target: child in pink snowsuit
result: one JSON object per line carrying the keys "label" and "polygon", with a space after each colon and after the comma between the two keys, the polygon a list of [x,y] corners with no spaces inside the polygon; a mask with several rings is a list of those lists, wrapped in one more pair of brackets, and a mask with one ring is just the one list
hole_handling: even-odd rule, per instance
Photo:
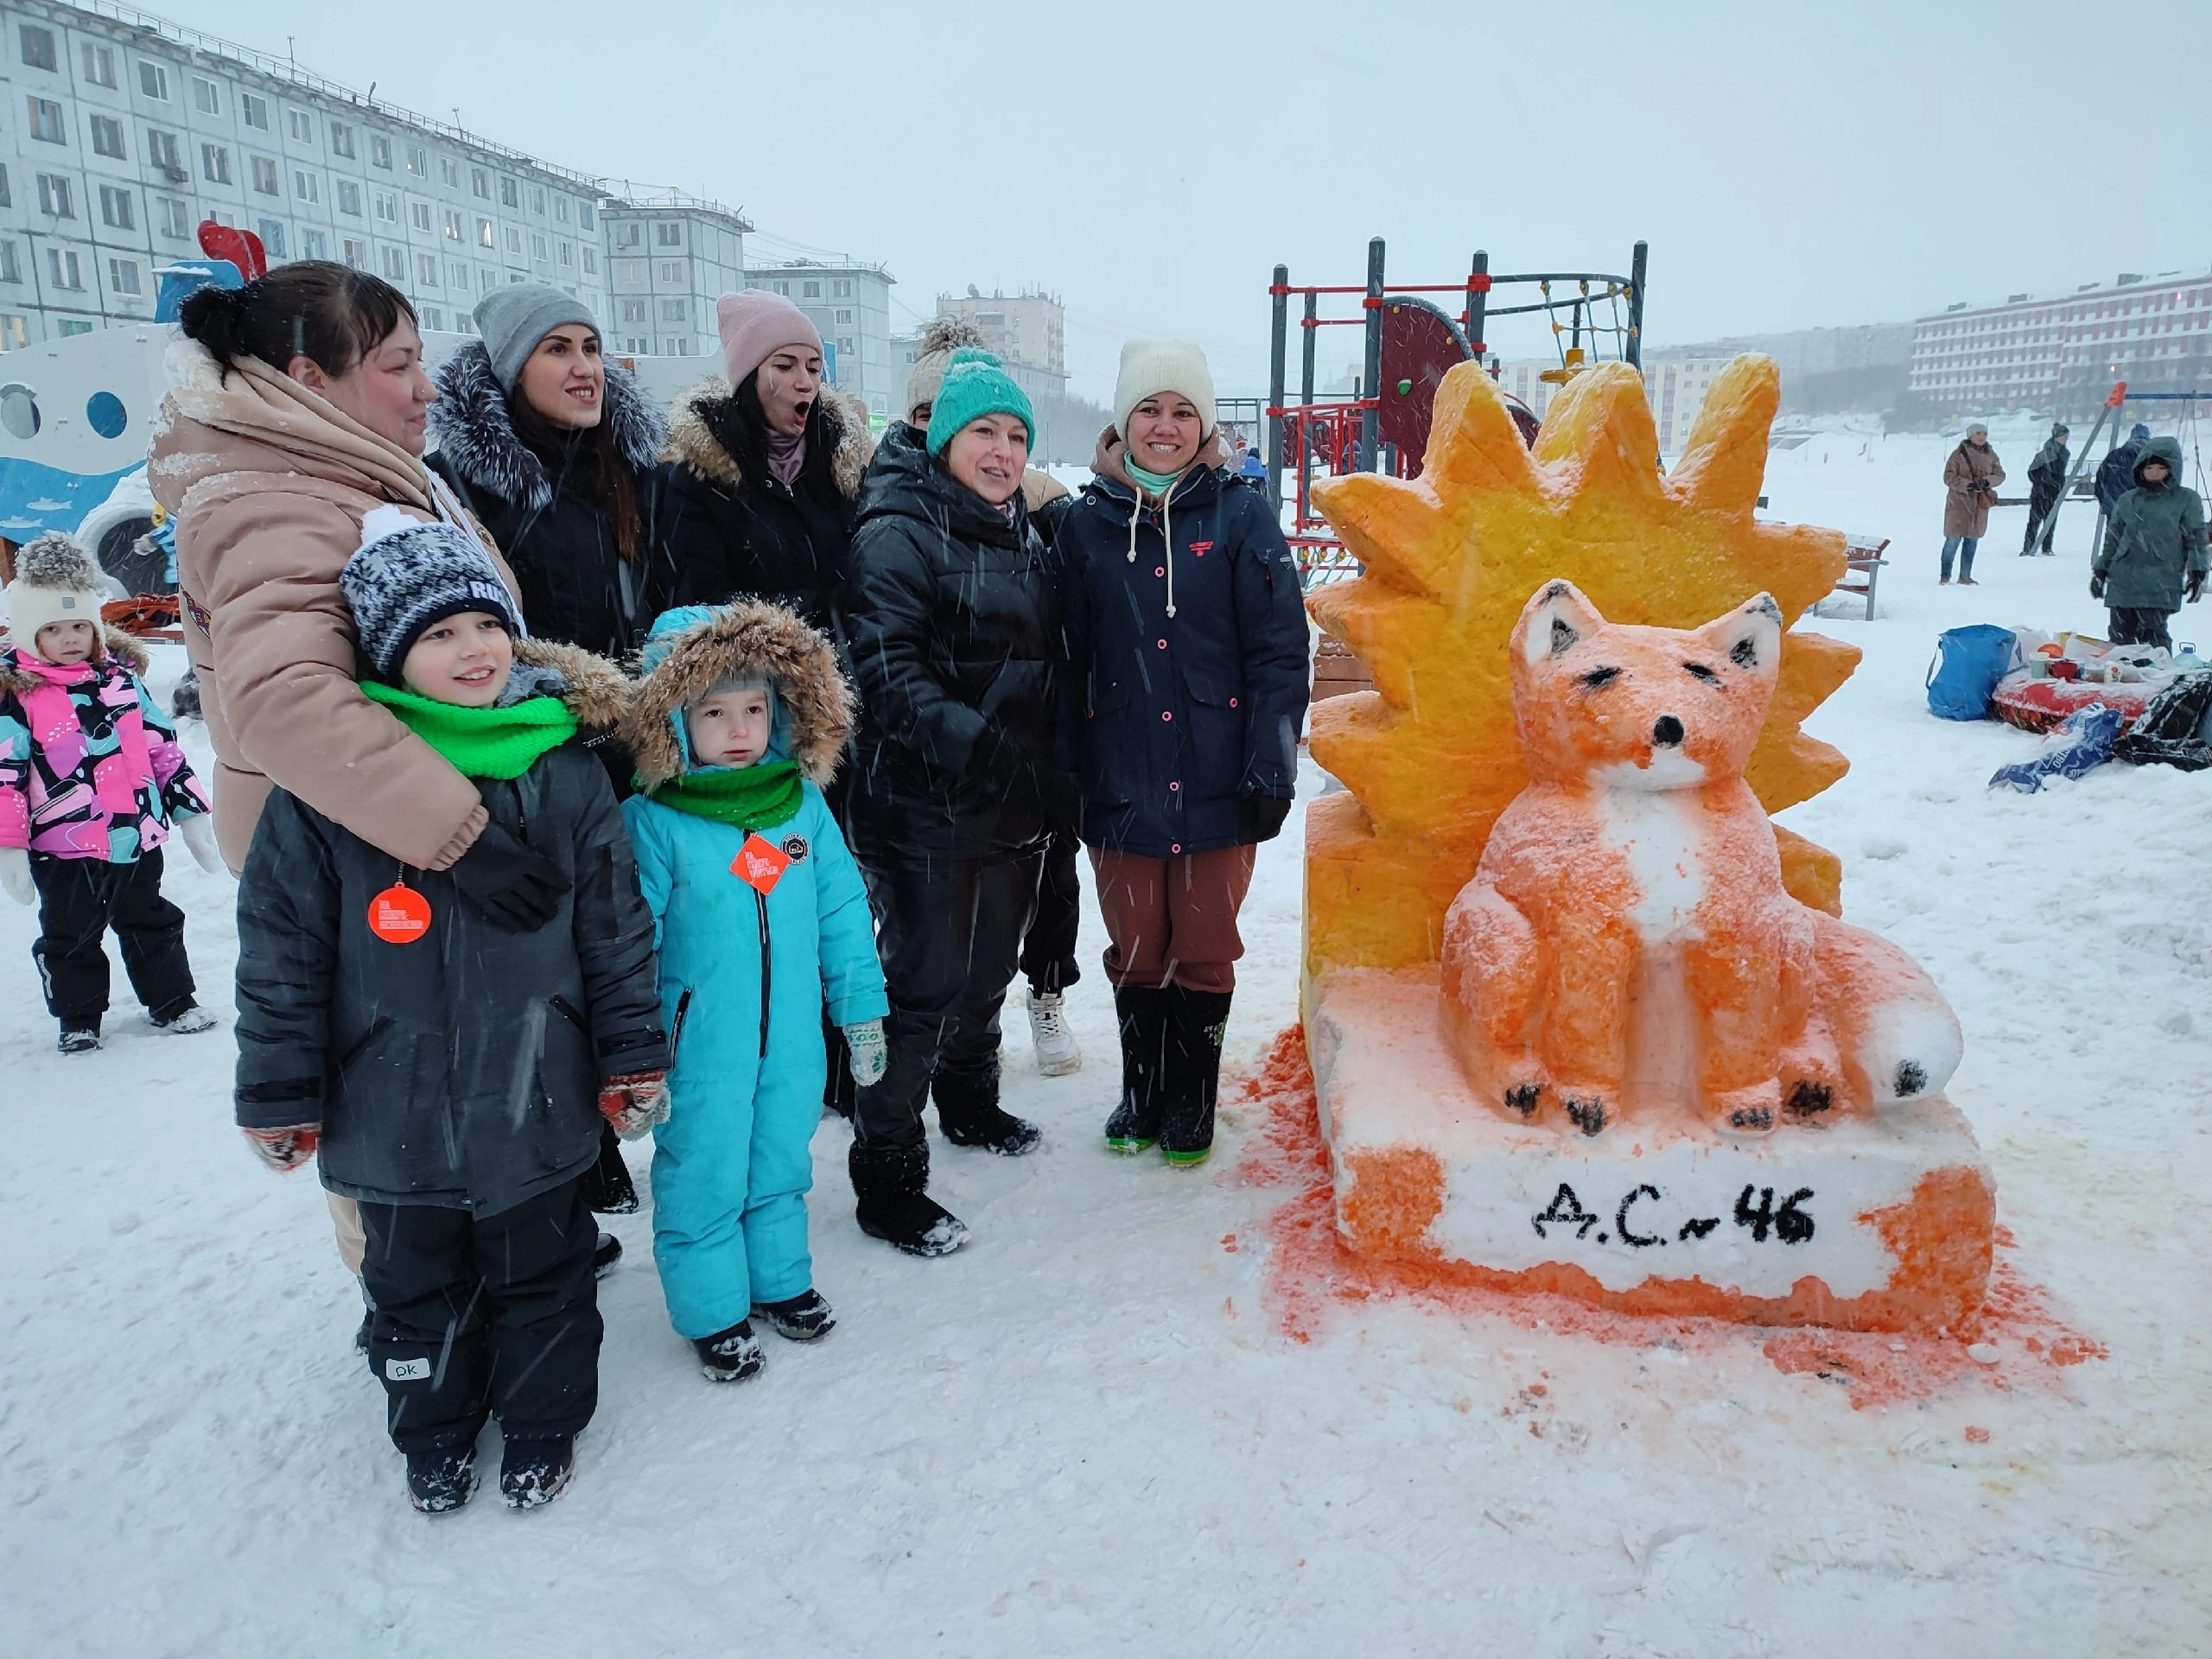
{"label": "child in pink snowsuit", "polygon": [[32,948],[50,1013],[60,1021],[59,1050],[69,1054],[98,1049],[110,982],[103,936],[117,931],[129,981],[157,1027],[177,1033],[206,1031],[215,1022],[197,1003],[183,940],[183,912],[161,895],[162,847],[175,825],[203,869],[219,869],[207,807],[173,730],[139,679],[147,660],[137,643],[102,627],[99,570],[84,550],[67,537],[48,532],[25,546],[7,592],[10,649],[0,654],[0,886],[19,902],[40,906],[41,936]]}

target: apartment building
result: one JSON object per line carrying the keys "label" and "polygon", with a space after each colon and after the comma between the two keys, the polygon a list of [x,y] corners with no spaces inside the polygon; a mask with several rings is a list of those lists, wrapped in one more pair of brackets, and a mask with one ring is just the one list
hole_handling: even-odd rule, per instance
{"label": "apartment building", "polygon": [[607,349],[632,355],[697,356],[720,361],[715,303],[719,296],[745,287],[743,237],[753,226],[736,212],[720,204],[673,193],[648,197],[608,196],[600,204],[608,272],[607,307],[601,315]]}
{"label": "apartment building", "polygon": [[562,286],[603,315],[606,295],[597,181],[369,98],[266,55],[99,0],[89,6],[0,0],[0,347],[150,318],[161,266],[199,256],[196,227],[206,219],[256,232],[274,263],[299,257],[335,258],[378,273],[406,292],[428,328],[468,330],[474,302],[495,285],[535,280]]}
{"label": "apartment building", "polygon": [[2118,380],[2141,392],[2212,389],[2212,272],[2164,272],[2155,277],[2121,272],[2112,284],[2093,282],[2063,296],[2011,295],[2004,304],[1977,308],[1962,302],[1914,324],[1909,390],[1943,412],[1989,414],[2022,408],[2072,415],[2094,406]]}
{"label": "apartment building", "polygon": [[890,289],[896,281],[881,265],[796,259],[784,264],[748,269],[743,286],[773,292],[789,299],[809,316],[833,354],[835,385],[846,394],[861,399],[873,416],[897,416],[908,365],[895,360],[890,330]]}
{"label": "apartment building", "polygon": [[1061,397],[1066,388],[1065,309],[1058,296],[1042,292],[1027,292],[1010,296],[998,291],[986,297],[972,284],[965,296],[938,296],[937,315],[962,318],[976,328],[988,348],[1004,361],[1014,378],[1033,397]]}

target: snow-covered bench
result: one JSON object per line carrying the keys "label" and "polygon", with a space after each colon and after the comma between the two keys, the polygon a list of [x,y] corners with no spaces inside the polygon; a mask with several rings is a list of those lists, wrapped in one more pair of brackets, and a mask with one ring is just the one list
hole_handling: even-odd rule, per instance
{"label": "snow-covered bench", "polygon": [[1847,535],[1847,569],[1834,588],[1833,594],[1865,596],[1866,619],[1871,621],[1875,616],[1876,592],[1879,572],[1888,563],[1883,556],[1889,543],[1889,539],[1860,535]]}

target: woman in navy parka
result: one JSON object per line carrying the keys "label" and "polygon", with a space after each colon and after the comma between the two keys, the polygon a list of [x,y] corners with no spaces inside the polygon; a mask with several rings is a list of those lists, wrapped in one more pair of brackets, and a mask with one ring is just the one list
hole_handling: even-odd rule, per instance
{"label": "woman in navy parka", "polygon": [[1065,512],[1055,542],[1065,597],[1069,698],[1065,724],[1080,765],[1082,824],[1111,943],[1103,963],[1115,988],[1123,1058],[1123,1097],[1105,1128],[1110,1147],[1134,1154],[1158,1141],[1171,1164],[1201,1162],[1211,1145],[1221,1046],[1243,945],[1236,926],[1259,843],[1279,833],[1294,792],[1298,741],[1309,696],[1308,630],[1296,565],[1264,494],[1222,471],[1227,452],[1214,418],[1211,378],[1200,348],[1186,341],[1135,340],[1124,348],[1116,398],[1116,425],[1101,436],[1091,481]]}

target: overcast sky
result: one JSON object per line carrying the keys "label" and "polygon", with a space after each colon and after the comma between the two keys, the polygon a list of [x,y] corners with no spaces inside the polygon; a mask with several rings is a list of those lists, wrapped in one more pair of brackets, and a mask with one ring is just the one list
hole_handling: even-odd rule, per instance
{"label": "overcast sky", "polygon": [[[1949,303],[2212,263],[2202,188],[2212,4],[2186,0],[2146,8],[1848,0],[1824,4],[1376,3],[887,5],[870,1],[636,0],[397,0],[306,7],[295,0],[147,0],[157,14],[282,56],[291,35],[302,66],[420,111],[581,171],[684,188],[741,207],[760,229],[747,256],[831,250],[889,266],[897,328],[932,313],[938,292],[1042,287],[1064,297],[1075,389],[1103,397],[1123,338],[1146,333],[1190,334],[1205,344],[1224,395],[1265,388],[1271,266],[1287,262],[1294,282],[1362,282],[1367,238],[1383,235],[1398,281],[1457,281],[1480,245],[1496,270],[1626,269],[1633,240],[1651,243],[1647,339],[1656,346],[1770,329],[1910,319]],[[1512,355],[1550,349],[1547,337],[1495,327],[1490,344]],[[1357,355],[1350,329],[1325,335],[1326,372]]]}

